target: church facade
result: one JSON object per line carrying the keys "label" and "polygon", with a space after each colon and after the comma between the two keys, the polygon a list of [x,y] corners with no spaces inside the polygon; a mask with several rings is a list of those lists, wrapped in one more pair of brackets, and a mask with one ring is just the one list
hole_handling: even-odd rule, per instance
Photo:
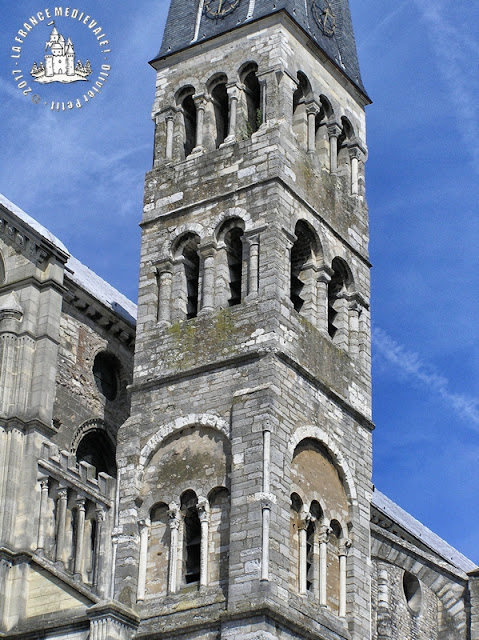
{"label": "church facade", "polygon": [[172,0],[161,49],[151,64],[156,70],[154,164],[145,181],[138,308],[71,256],[60,241],[5,198],[0,205],[0,637],[93,640],[144,638],[224,639],[479,640],[479,572],[476,566],[372,487],[372,457],[368,220],[364,178],[366,157],[365,108],[370,101],[362,85],[347,0],[283,0],[273,5],[265,0]]}

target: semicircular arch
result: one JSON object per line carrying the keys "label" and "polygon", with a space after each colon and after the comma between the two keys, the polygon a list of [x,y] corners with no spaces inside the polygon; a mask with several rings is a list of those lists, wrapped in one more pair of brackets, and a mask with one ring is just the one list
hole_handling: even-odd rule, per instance
{"label": "semicircular arch", "polygon": [[328,452],[339,469],[343,477],[346,493],[353,510],[357,509],[358,503],[357,492],[351,470],[347,462],[345,457],[339,448],[331,439],[326,431],[318,426],[309,425],[305,425],[298,428],[291,437],[288,444],[288,450],[290,454],[290,459],[292,460],[297,446],[304,440],[309,439],[317,440]]}

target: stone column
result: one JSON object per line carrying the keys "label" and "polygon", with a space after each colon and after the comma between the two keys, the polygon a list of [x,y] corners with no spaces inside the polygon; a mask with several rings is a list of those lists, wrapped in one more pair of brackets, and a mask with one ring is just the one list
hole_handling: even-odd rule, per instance
{"label": "stone column", "polygon": [[330,173],[337,173],[338,144],[338,139],[340,135],[342,130],[339,124],[335,123],[330,123],[332,124],[328,124],[328,130],[330,149]]}
{"label": "stone column", "polygon": [[334,270],[324,265],[318,269],[317,278],[317,316],[316,327],[326,335],[328,332],[328,314],[329,310],[328,291],[328,286],[331,280]]}
{"label": "stone column", "polygon": [[85,498],[78,498],[76,502],[77,508],[76,533],[76,543],[74,563],[74,569],[75,577],[81,579],[82,575],[84,555],[85,520]]}
{"label": "stone column", "polygon": [[334,302],[334,308],[337,313],[335,320],[336,334],[335,332],[334,341],[340,348],[347,350],[349,349],[349,304],[348,295],[340,293]]}
{"label": "stone column", "polygon": [[168,588],[168,593],[176,593],[178,586],[177,566],[178,564],[178,532],[180,524],[180,513],[178,505],[172,501],[169,506],[169,511],[170,543],[169,565]]}
{"label": "stone column", "polygon": [[48,491],[49,479],[46,477],[40,479],[40,498],[39,521],[37,543],[37,553],[43,555],[45,550],[45,536],[47,512],[48,498]]}
{"label": "stone column", "polygon": [[170,260],[166,260],[157,265],[158,281],[158,322],[163,323],[166,325],[171,323],[171,305],[172,291],[173,269],[173,265]]}
{"label": "stone column", "polygon": [[198,497],[197,510],[200,523],[201,530],[200,551],[200,587],[206,587],[209,581],[208,574],[208,555],[209,543],[209,503],[206,497]]}
{"label": "stone column", "polygon": [[377,632],[378,640],[392,640],[392,630],[390,608],[389,579],[387,564],[380,562],[377,568],[378,590],[377,617]]}
{"label": "stone column", "polygon": [[203,135],[204,117],[206,106],[206,99],[204,94],[197,94],[193,98],[197,111],[196,134],[196,142],[195,147],[192,151],[192,153],[201,153],[203,150]]}
{"label": "stone column", "polygon": [[320,558],[320,571],[319,598],[320,606],[327,607],[327,547],[331,530],[328,525],[321,525],[319,532]]}
{"label": "stone column", "polygon": [[58,562],[62,561],[65,542],[66,516],[67,507],[68,489],[65,487],[59,487],[57,494],[57,506],[56,529],[56,551],[55,560]]}
{"label": "stone column", "polygon": [[148,553],[148,543],[150,532],[150,519],[143,519],[138,522],[140,539],[139,563],[137,593],[137,601],[143,601],[145,596],[146,577]]}
{"label": "stone column", "polygon": [[238,94],[239,88],[236,83],[230,83],[226,85],[228,97],[229,105],[229,121],[228,134],[225,139],[223,144],[228,144],[236,142],[237,111],[238,105]]}
{"label": "stone column", "polygon": [[351,170],[351,195],[355,196],[358,195],[358,174],[359,160],[361,156],[361,151],[357,146],[349,147],[349,151]]}
{"label": "stone column", "polygon": [[339,551],[339,576],[340,586],[339,609],[339,617],[346,617],[347,588],[347,557],[349,549],[351,546],[351,542],[349,539],[345,539],[340,542]]}
{"label": "stone column", "polygon": [[362,308],[358,301],[357,296],[352,296],[348,303],[349,326],[349,352],[354,357],[359,357],[359,322]]}
{"label": "stone column", "polygon": [[166,120],[166,144],[165,155],[167,161],[171,161],[173,156],[173,150],[174,128],[174,111],[170,110],[166,115],[165,122]]}
{"label": "stone column", "polygon": [[101,506],[97,506],[95,511],[96,515],[96,535],[94,545],[92,561],[93,575],[93,587],[99,594],[104,596],[106,594],[108,585],[107,582],[108,571],[106,569],[107,564],[105,556],[106,550],[106,542],[104,538],[106,534],[105,519],[105,509]]}
{"label": "stone column", "polygon": [[268,497],[270,492],[271,449],[271,430],[263,430],[263,486],[262,509],[262,545],[261,568],[261,580],[269,580],[269,561],[270,539],[270,522],[272,502]]}
{"label": "stone column", "polygon": [[200,246],[200,255],[202,259],[203,269],[201,311],[210,311],[214,309],[215,287],[215,260],[217,248],[216,242],[210,238]]}
{"label": "stone column", "polygon": [[308,153],[316,153],[316,141],[315,137],[316,129],[316,116],[319,112],[320,109],[318,104],[314,100],[307,103],[306,102],[307,123],[308,121],[307,130],[307,149]]}

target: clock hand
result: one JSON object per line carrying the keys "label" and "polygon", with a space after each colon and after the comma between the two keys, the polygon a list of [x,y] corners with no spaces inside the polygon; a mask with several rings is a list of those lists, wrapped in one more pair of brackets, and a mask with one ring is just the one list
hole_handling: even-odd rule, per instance
{"label": "clock hand", "polygon": [[223,0],[219,0],[218,8],[218,12],[216,13],[220,14],[221,12],[221,11]]}

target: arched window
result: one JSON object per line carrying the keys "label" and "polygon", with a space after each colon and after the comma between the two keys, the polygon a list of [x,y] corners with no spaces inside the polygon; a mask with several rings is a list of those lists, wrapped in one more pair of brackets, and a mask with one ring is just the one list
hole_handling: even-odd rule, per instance
{"label": "arched window", "polygon": [[300,579],[300,533],[301,515],[303,507],[303,503],[300,497],[296,492],[291,493],[290,514],[290,563],[291,568],[290,575],[292,579],[292,585],[295,590],[301,590]]}
{"label": "arched window", "polygon": [[348,267],[344,261],[339,258],[334,258],[332,265],[333,274],[328,286],[328,332],[333,341],[343,348],[347,348],[349,343],[349,305],[347,297],[347,292],[351,282],[351,278]]}
{"label": "arched window", "polygon": [[229,306],[237,305],[241,302],[243,250],[242,236],[244,231],[238,227],[234,227],[227,232],[225,236],[225,243],[229,272],[229,277],[230,297],[228,301]]}
{"label": "arched window", "polygon": [[183,119],[184,132],[183,149],[185,158],[190,154],[196,145],[197,127],[197,111],[193,96],[195,91],[193,87],[189,86],[182,89],[178,96],[177,102],[181,108]]}
{"label": "arched window", "polygon": [[229,524],[230,504],[230,495],[228,490],[224,487],[217,487],[210,492],[208,499],[210,506],[210,521],[209,526],[210,546],[213,552],[212,562],[208,563],[209,569],[209,575],[207,581],[209,585],[213,585],[217,584],[224,585],[228,579],[229,552],[229,534],[230,528]]}
{"label": "arched window", "polygon": [[235,218],[224,221],[217,234],[218,242],[218,251],[216,257],[216,299],[218,306],[223,307],[236,305],[241,303],[242,299],[243,261],[243,247],[244,223],[241,219]]}
{"label": "arched window", "polygon": [[174,252],[175,260],[175,265],[173,289],[173,302],[176,306],[178,311],[177,319],[187,318],[188,319],[196,317],[199,309],[199,289],[200,261],[198,249],[200,240],[196,234],[190,233],[181,238]]}
{"label": "arched window", "polygon": [[354,137],[354,131],[352,126],[350,122],[346,117],[341,117],[341,133],[338,139],[338,167],[341,165],[349,165],[349,155],[348,146],[352,141]]}
{"label": "arched window", "polygon": [[290,296],[296,311],[301,312],[305,312],[306,316],[312,321],[316,313],[316,284],[315,271],[316,259],[319,247],[317,239],[308,224],[304,221],[299,221],[295,227],[295,232],[296,240],[293,245],[291,251],[291,277]]}
{"label": "arched window", "polygon": [[297,72],[298,83],[293,95],[293,131],[296,135],[300,143],[305,144],[307,143],[307,129],[308,125],[307,118],[306,103],[309,97],[310,98],[312,93],[310,84],[308,78],[301,72]]}
{"label": "arched window", "polygon": [[76,452],[76,458],[77,462],[84,461],[96,468],[96,477],[100,472],[104,472],[115,478],[117,473],[115,445],[105,431],[101,429],[92,429],[86,433],[79,443]]}
{"label": "arched window", "polygon": [[339,615],[340,587],[339,547],[342,536],[342,530],[340,525],[336,520],[332,520],[330,524],[330,530],[327,548],[327,605],[330,610]]}
{"label": "arched window", "polygon": [[[305,595],[310,593],[322,605],[339,614],[345,607],[344,601],[346,573],[344,559],[341,566],[340,555],[340,541],[344,542],[342,529],[338,521],[334,519],[330,522],[328,515],[334,512],[342,521],[347,522],[348,514],[348,502],[340,474],[327,450],[316,440],[308,438],[299,443],[295,450],[291,466],[291,540],[290,545],[295,581],[300,594]],[[300,494],[305,498],[318,496],[311,501],[309,508],[302,501]],[[343,593],[343,600],[340,604],[340,593]]]}
{"label": "arched window", "polygon": [[315,118],[315,137],[316,151],[321,164],[329,168],[330,162],[330,143],[328,129],[328,124],[333,119],[334,113],[329,99],[325,95],[320,95],[320,109]]}
{"label": "arched window", "polygon": [[214,110],[216,134],[215,143],[217,149],[225,140],[228,135],[229,125],[229,101],[226,86],[227,79],[225,75],[222,75],[216,79],[210,91]]}
{"label": "arched window", "polygon": [[261,89],[257,74],[258,67],[255,63],[251,63],[245,66],[241,75],[244,88],[246,103],[246,124],[248,136],[257,131],[263,122],[264,115],[261,109]]}
{"label": "arched window", "polygon": [[200,578],[201,562],[201,526],[198,514],[197,503],[198,503],[196,494],[192,491],[186,491],[181,498],[181,510],[183,518],[183,547],[184,551],[183,560],[183,568],[184,580],[186,584],[199,582]]}
{"label": "arched window", "polygon": [[168,573],[170,534],[168,523],[168,505],[162,502],[154,505],[150,511],[150,533],[148,541],[148,551],[146,573],[145,590],[148,595],[152,595],[163,596],[167,594],[168,586]]}

